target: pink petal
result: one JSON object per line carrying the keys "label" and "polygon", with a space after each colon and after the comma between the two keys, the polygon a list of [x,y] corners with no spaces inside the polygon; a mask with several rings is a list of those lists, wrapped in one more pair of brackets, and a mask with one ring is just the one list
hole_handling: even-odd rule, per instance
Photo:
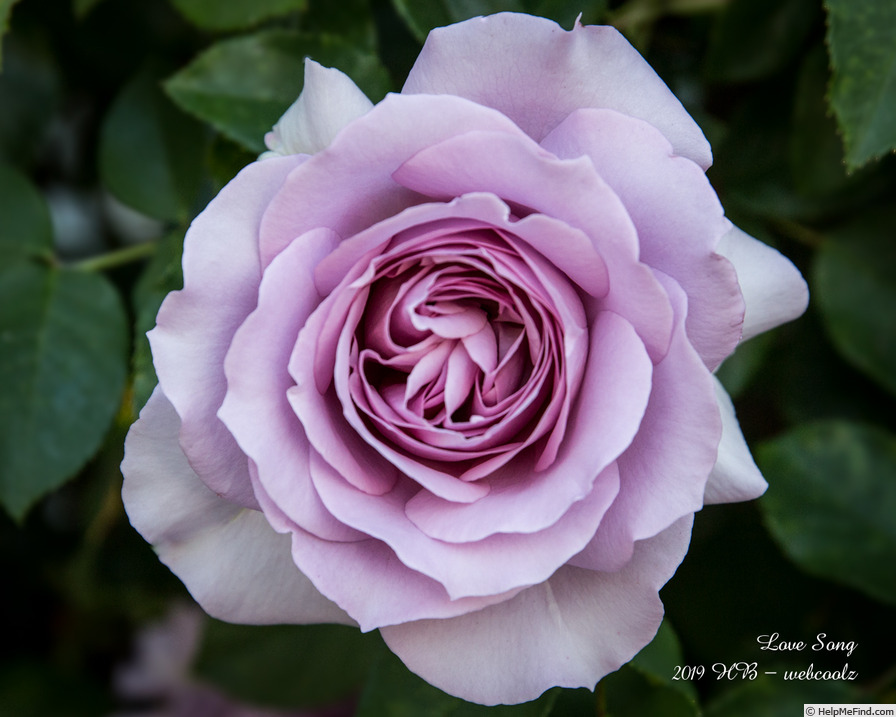
{"label": "pink petal", "polygon": [[[448,97],[389,95],[369,112],[346,127],[326,149],[311,157],[302,170],[291,174],[278,195],[268,206],[261,228],[259,248],[263,267],[296,237],[316,227],[326,226],[341,236],[347,238],[418,203],[420,197],[395,182],[390,176],[404,161],[421,149],[457,133],[474,128],[522,134],[513,123],[498,112],[457,97]],[[295,206],[300,197],[302,212],[295,212]]]}
{"label": "pink petal", "polygon": [[[321,460],[312,457],[312,472],[314,483],[325,505],[341,521],[389,545],[404,565],[441,583],[451,599],[499,594],[543,581],[588,543],[618,488],[616,469],[610,466],[594,483],[594,488],[552,525],[537,533],[495,534],[481,540],[467,543],[449,543],[433,539],[419,531],[405,515],[404,505],[417,488],[408,482],[400,483],[391,493],[381,496],[371,496],[351,486]],[[328,570],[340,570],[339,564],[333,564]]]}
{"label": "pink petal", "polygon": [[736,227],[732,227],[719,243],[717,251],[734,265],[746,306],[743,327],[743,341],[770,329],[799,317],[806,309],[809,297],[807,284],[793,264],[775,249],[755,239]]}
{"label": "pink petal", "polygon": [[718,458],[707,483],[704,502],[708,504],[746,501],[757,498],[765,492],[767,484],[755,464],[740,429],[731,400],[719,381],[715,380],[716,395],[722,419],[722,436],[718,451]]}
{"label": "pink petal", "polygon": [[235,331],[255,306],[260,275],[257,244],[258,227],[262,212],[269,198],[277,192],[287,174],[304,160],[300,157],[288,157],[250,164],[222,191],[194,221],[186,236],[183,261],[185,285],[183,290],[169,294],[159,312],[156,328],[148,334],[161,386],[182,420],[180,441],[193,468],[212,490],[228,499],[249,507],[257,507],[251,488],[245,456],[216,414],[225,396],[224,357]]}
{"label": "pink petal", "polygon": [[676,311],[676,327],[668,354],[654,369],[653,388],[639,431],[632,444],[618,460],[621,480],[620,493],[607,513],[594,540],[583,553],[572,560],[572,564],[597,570],[616,570],[627,562],[636,541],[654,536],[680,518],[701,509],[707,479],[715,463],[722,427],[712,376],[687,339],[684,329],[686,297],[670,278],[657,274],[666,287]]}
{"label": "pink petal", "polygon": [[[607,266],[610,292],[600,300],[600,308],[614,311],[629,320],[644,340],[653,359],[658,360],[667,350],[672,320],[672,312],[664,293],[648,267],[638,261],[638,236],[620,200],[600,177],[587,157],[570,160],[557,159],[527,138],[493,131],[470,131],[426,148],[407,161],[393,175],[398,182],[422,194],[443,200],[473,192],[490,192],[510,205],[556,218],[588,235],[597,254]],[[578,269],[569,269],[570,261],[558,262],[558,267],[574,278]],[[558,250],[545,249],[545,255],[557,262]]]}
{"label": "pink petal", "polygon": [[[321,393],[314,375],[315,356],[324,324],[329,315],[320,306],[309,318],[300,332],[287,365],[295,384],[287,390],[286,395],[293,410],[300,420],[309,443],[347,480],[361,489],[376,495],[388,492],[398,478],[398,467],[382,457],[365,441],[366,437],[358,432],[343,415],[343,403],[332,385]],[[339,316],[336,320],[344,333],[351,333],[357,318],[346,327]],[[346,352],[335,351],[338,360],[347,361]]]}
{"label": "pink petal", "polygon": [[561,157],[572,159],[585,155],[593,161],[597,171],[621,199],[638,233],[641,261],[674,278],[688,295],[687,333],[691,341],[712,371],[733,351],[740,338],[744,304],[733,267],[727,260],[714,252],[718,242],[730,227],[717,197],[701,168],[689,160],[675,155],[667,139],[654,126],[610,110],[580,110],[569,116],[542,142],[542,146]]}
{"label": "pink petal", "polygon": [[300,530],[293,533],[293,558],[304,574],[308,575],[316,587],[356,621],[364,632],[409,620],[451,617],[464,614],[506,600],[519,592],[519,588],[503,594],[450,600],[442,584],[405,566],[387,545],[377,540],[343,543],[326,541]]}
{"label": "pink petal", "polygon": [[705,169],[712,163],[711,151],[703,133],[669,89],[644,59],[613,27],[579,26],[568,32],[552,21],[523,14],[502,13],[432,30],[401,92],[457,95],[497,109],[509,117],[538,142],[568,115],[578,108],[609,108],[646,121],[658,128],[671,142],[677,154],[690,158]]}
{"label": "pink petal", "polygon": [[600,679],[626,662],[653,638],[664,614],[657,590],[671,577],[687,550],[692,517],[688,515],[655,537],[637,543],[631,561],[620,571],[607,574],[565,566],[544,583],[529,588],[508,601],[454,618],[404,623],[382,628],[381,633],[386,643],[414,673],[448,693],[486,705],[530,701],[552,686],[593,688]]}
{"label": "pink petal", "polygon": [[218,414],[254,463],[259,481],[268,497],[296,523],[322,538],[330,540],[356,540],[364,537],[337,521],[323,507],[311,483],[308,466],[310,448],[301,425],[287,398],[287,391],[294,383],[287,367],[297,335],[308,316],[320,301],[311,278],[316,259],[331,248],[334,237],[328,230],[322,229],[299,238],[274,260],[265,273],[259,291],[258,306],[236,333],[225,361],[228,389],[224,402]]}
{"label": "pink petal", "polygon": [[351,619],[321,595],[296,567],[290,556],[289,539],[275,532],[260,512],[244,508],[219,497],[205,486],[192,470],[178,444],[180,423],[177,415],[161,390],[157,388],[128,434],[122,468],[124,479],[122,495],[131,523],[154,547],[160,558],[185,584],[193,596],[210,615],[229,621],[256,624],[337,622],[351,624]]}
{"label": "pink petal", "polygon": [[510,464],[491,478],[492,492],[470,504],[453,503],[426,492],[417,494],[407,504],[407,516],[426,534],[439,540],[463,542],[477,540],[498,532],[537,532],[556,522],[573,503],[589,493],[599,475],[629,446],[639,427],[649,396],[653,368],[641,343],[631,327],[617,315],[607,312],[600,315],[590,333],[590,348],[579,396],[568,420],[567,435],[553,464],[545,470],[536,472],[533,466],[520,459]]}

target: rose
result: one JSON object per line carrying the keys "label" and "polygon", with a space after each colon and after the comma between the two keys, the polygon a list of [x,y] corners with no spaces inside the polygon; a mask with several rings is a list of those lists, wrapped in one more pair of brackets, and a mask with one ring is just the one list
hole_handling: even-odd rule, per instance
{"label": "rose", "polygon": [[126,440],[124,499],[132,522],[210,614],[240,622],[345,622],[380,631],[386,643],[413,671],[448,692],[488,704],[529,700],[553,685],[590,687],[649,643],[663,617],[658,592],[686,553],[693,513],[705,503],[751,499],[766,487],[744,443],[731,404],[711,373],[741,340],[801,314],[807,301],[806,285],[786,258],[731,226],[705,176],[711,152],[697,125],[634,49],[611,28],[578,26],[568,33],[547,20],[505,13],[433,31],[402,90],[373,107],[344,74],[308,62],[303,93],[267,138],[271,152],[243,170],[195,220],[184,243],[184,289],[167,297],[150,338],[160,383]]}

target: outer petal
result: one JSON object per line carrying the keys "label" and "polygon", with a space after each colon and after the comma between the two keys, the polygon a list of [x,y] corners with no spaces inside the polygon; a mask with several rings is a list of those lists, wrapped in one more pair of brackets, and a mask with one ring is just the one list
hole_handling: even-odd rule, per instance
{"label": "outer petal", "polygon": [[347,75],[334,68],[327,68],[306,57],[303,89],[299,97],[280,119],[264,140],[270,151],[262,157],[295,154],[313,154],[326,148],[342,128],[374,107],[372,103]]}
{"label": "outer petal", "polygon": [[590,157],[600,175],[621,199],[638,232],[641,261],[676,279],[688,296],[687,330],[689,338],[709,368],[714,369],[732,352],[740,339],[744,304],[734,267],[714,251],[719,241],[730,227],[716,194],[702,170],[690,160],[675,155],[667,139],[651,125],[610,110],[585,109],[574,112],[543,140],[542,146],[561,157],[572,159],[584,155]]}
{"label": "outer petal", "polygon": [[[299,238],[278,256],[265,273],[259,292],[259,306],[245,321],[235,335],[225,362],[228,384],[227,394],[218,414],[254,462],[261,490],[294,521],[320,537],[330,540],[350,540],[362,537],[337,521],[324,509],[311,483],[309,471],[309,445],[301,426],[286,397],[286,391],[294,384],[287,370],[290,354],[301,326],[320,300],[311,277],[316,257],[331,248],[332,233],[323,228]],[[263,510],[270,516],[257,484],[254,490]]]}
{"label": "outer petal", "polygon": [[128,434],[122,470],[125,478],[122,495],[131,523],[155,548],[160,558],[185,584],[193,596],[210,615],[229,621],[254,624],[338,622],[352,624],[351,619],[318,592],[290,559],[290,539],[275,532],[260,512],[240,507],[217,496],[202,483],[190,467],[178,444],[179,418],[163,393],[157,388]]}
{"label": "outer petal", "polygon": [[440,583],[407,567],[386,544],[376,540],[337,543],[320,539],[294,526],[292,535],[294,560],[324,594],[329,596],[357,621],[363,632],[387,625],[422,619],[451,617],[465,614],[508,599],[521,590],[516,589],[500,594],[451,600]]}
{"label": "outer petal", "polygon": [[255,307],[260,276],[258,253],[258,227],[262,213],[288,173],[304,160],[299,157],[289,157],[250,164],[231,181],[195,220],[186,236],[183,261],[185,286],[183,290],[169,294],[159,312],[156,328],[148,334],[160,383],[181,419],[181,443],[194,470],[218,494],[249,507],[257,507],[251,488],[245,456],[216,414],[225,394],[224,358],[236,329]]}
{"label": "outer petal", "polygon": [[548,581],[528,589],[508,601],[456,618],[405,623],[380,629],[385,641],[412,671],[446,692],[483,704],[516,703],[531,700],[552,686],[593,688],[597,681],[632,658],[655,635],[664,614],[657,590],[671,577],[687,550],[693,516],[686,516],[656,537],[637,543],[631,563],[617,573],[601,573],[569,567],[562,568]]}
{"label": "outer petal", "polygon": [[636,231],[621,201],[595,170],[593,163],[586,156],[565,160],[550,154],[526,137],[489,131],[471,131],[462,133],[421,150],[401,166],[393,175],[398,182],[422,194],[444,200],[471,192],[491,192],[524,214],[533,210],[562,220],[589,235],[596,250],[604,260],[610,277],[610,292],[598,302],[600,309],[614,311],[629,320],[644,341],[653,360],[659,360],[667,350],[673,318],[666,296],[650,269],[638,260],[639,247]]}
{"label": "outer petal", "polygon": [[721,239],[716,250],[734,265],[744,298],[746,308],[743,327],[743,341],[770,329],[799,317],[805,310],[808,304],[808,286],[792,262],[773,248],[755,239],[735,226]]}
{"label": "outer petal", "polygon": [[670,140],[677,154],[690,158],[705,169],[712,163],[710,147],[702,132],[670,90],[643,58],[613,27],[579,26],[568,32],[552,21],[524,14],[502,13],[432,30],[402,90],[404,94],[422,93],[458,95],[502,111],[538,142],[572,111],[583,107],[609,108],[650,122]]}
{"label": "outer petal", "polygon": [[757,498],[765,492],[767,484],[754,462],[740,429],[731,400],[719,381],[715,379],[716,396],[722,419],[722,437],[719,447],[717,461],[707,483],[704,501],[707,504],[746,501]]}
{"label": "outer petal", "polygon": [[619,495],[605,516],[593,541],[584,552],[572,559],[572,564],[597,570],[616,570],[628,561],[635,542],[655,535],[681,517],[699,510],[703,504],[706,481],[715,462],[722,429],[711,375],[685,336],[686,296],[668,277],[657,274],[666,286],[676,312],[676,327],[668,355],[654,368],[653,389],[638,434],[627,451],[618,460],[621,482]]}
{"label": "outer petal", "polygon": [[[521,135],[521,130],[500,113],[457,97],[449,97],[388,95],[369,112],[346,127],[325,150],[315,155],[298,171],[291,174],[278,196],[270,203],[262,226],[259,247],[264,267],[296,237],[314,228],[326,226],[343,237],[348,237],[419,202],[420,196],[397,184],[391,177],[392,172],[419,150],[465,130],[484,129]],[[302,212],[295,212],[297,198],[301,198]]]}

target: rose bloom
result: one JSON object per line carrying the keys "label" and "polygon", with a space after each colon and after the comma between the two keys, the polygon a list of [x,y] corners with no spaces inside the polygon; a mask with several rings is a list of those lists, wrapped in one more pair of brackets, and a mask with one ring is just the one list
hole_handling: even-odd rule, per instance
{"label": "rose bloom", "polygon": [[531,15],[499,14],[432,31],[402,91],[373,106],[345,74],[307,61],[303,93],[266,139],[271,151],[244,169],[194,221],[184,242],[184,289],[166,297],[150,339],[160,383],[127,438],[123,496],[131,521],[210,615],[242,623],[348,623],[375,630],[412,671],[447,692],[484,704],[530,701],[551,686],[589,687],[630,659],[653,638],[664,613],[658,594],[686,553],[694,513],[705,504],[753,499],[765,490],[726,395],[712,373],[742,340],[800,315],[807,304],[807,287],[788,259],[730,225],[704,173],[712,157],[703,133],[641,56],[613,28],[576,26],[571,32]]}

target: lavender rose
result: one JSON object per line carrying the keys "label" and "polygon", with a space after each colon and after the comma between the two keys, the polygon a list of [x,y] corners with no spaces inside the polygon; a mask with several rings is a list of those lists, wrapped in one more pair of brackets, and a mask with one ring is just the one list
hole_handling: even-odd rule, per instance
{"label": "lavender rose", "polygon": [[160,383],[126,440],[124,500],[132,522],[210,614],[240,623],[341,622],[376,630],[410,669],[449,693],[487,704],[529,701],[553,685],[589,687],[635,655],[654,636],[664,612],[658,594],[686,553],[693,514],[706,503],[754,499],[766,488],[742,438],[730,401],[711,373],[740,341],[801,314],[808,299],[804,281],[786,258],[731,226],[704,174],[712,154],[699,128],[639,54],[612,28],[578,26],[569,33],[543,18],[503,13],[433,31],[402,90],[373,106],[343,73],[307,62],[304,92],[267,138],[271,151],[242,171],[193,223],[184,245],[184,289],[167,297],[150,338]]}

